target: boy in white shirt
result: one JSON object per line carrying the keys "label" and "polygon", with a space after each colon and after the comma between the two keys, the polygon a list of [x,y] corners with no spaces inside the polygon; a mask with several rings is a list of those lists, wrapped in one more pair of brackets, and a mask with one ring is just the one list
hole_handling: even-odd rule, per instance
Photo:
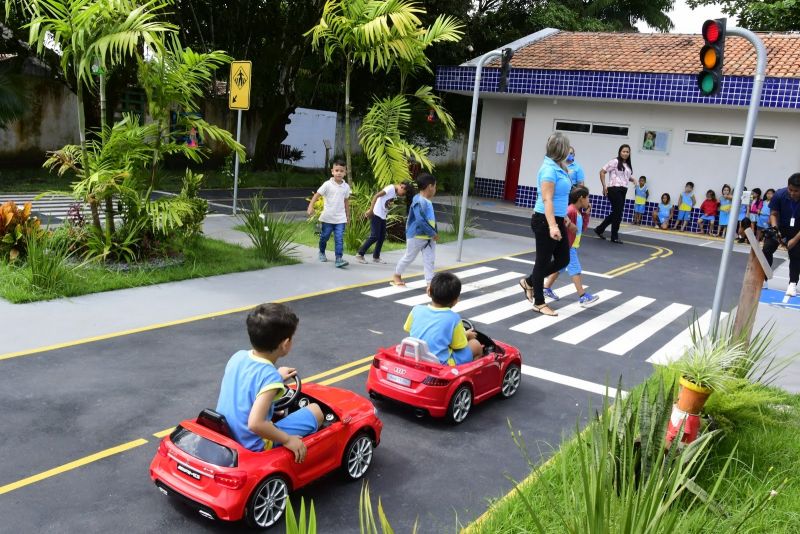
{"label": "boy in white shirt", "polygon": [[375,248],[373,254],[373,262],[382,264],[386,262],[380,258],[381,249],[386,236],[386,231],[389,208],[389,203],[394,199],[401,196],[405,196],[409,187],[409,183],[404,182],[398,184],[390,185],[378,192],[373,196],[371,206],[364,215],[368,218],[371,218],[371,232],[369,237],[359,249],[356,258],[359,263],[366,264],[367,262],[364,256],[371,246],[375,243]]}
{"label": "boy in white shirt", "polygon": [[324,207],[320,217],[321,229],[319,245],[319,261],[324,262],[328,261],[325,253],[327,242],[333,232],[335,244],[335,267],[339,268],[347,266],[348,262],[343,259],[343,238],[345,226],[349,221],[349,197],[351,193],[350,187],[344,180],[347,171],[345,161],[335,160],[331,169],[332,175],[331,179],[323,183],[311,199],[307,211],[310,217],[314,212],[314,205],[321,196],[324,200]]}

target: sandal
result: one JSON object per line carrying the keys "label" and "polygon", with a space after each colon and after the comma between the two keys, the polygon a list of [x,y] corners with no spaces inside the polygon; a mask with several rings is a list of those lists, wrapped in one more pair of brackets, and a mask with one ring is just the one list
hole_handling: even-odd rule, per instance
{"label": "sandal", "polygon": [[393,280],[388,283],[392,286],[399,287],[406,287],[406,283],[403,281],[397,282]]}
{"label": "sandal", "polygon": [[519,282],[520,287],[522,288],[525,294],[527,300],[532,303],[534,302],[533,288],[527,283],[526,279],[521,279]]}
{"label": "sandal", "polygon": [[550,308],[547,304],[538,305],[538,306],[534,304],[532,307],[533,311],[534,311],[543,315],[548,316],[554,317],[558,315],[555,311]]}

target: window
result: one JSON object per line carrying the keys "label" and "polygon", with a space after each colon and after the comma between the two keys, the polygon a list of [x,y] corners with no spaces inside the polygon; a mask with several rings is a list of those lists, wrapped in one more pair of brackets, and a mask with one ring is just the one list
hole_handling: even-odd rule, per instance
{"label": "window", "polygon": [[591,123],[583,123],[560,121],[555,121],[555,130],[560,131],[572,132],[589,133],[591,132]]}
{"label": "window", "polygon": [[[696,132],[686,131],[686,144],[699,144],[721,146],[728,146],[741,147],[743,143],[743,136],[719,133]],[[756,149],[771,150],[775,150],[776,142],[777,138],[759,137],[754,137],[752,147]]]}
{"label": "window", "polygon": [[619,136],[624,137],[628,136],[629,127],[625,125],[606,124],[582,122],[563,120],[556,120],[554,129],[557,131],[568,132],[573,132],[590,134]]}
{"label": "window", "polygon": [[628,127],[619,125],[599,124],[592,124],[592,134],[610,135],[626,137],[628,136]]}

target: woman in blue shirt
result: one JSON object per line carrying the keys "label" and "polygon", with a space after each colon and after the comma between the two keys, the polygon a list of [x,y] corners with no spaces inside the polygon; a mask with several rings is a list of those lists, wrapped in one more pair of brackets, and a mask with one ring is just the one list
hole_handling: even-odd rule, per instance
{"label": "woman in blue shirt", "polygon": [[523,289],[528,300],[532,302],[534,311],[551,316],[558,315],[545,303],[544,292],[544,279],[552,274],[561,270],[569,263],[569,246],[566,236],[566,225],[573,225],[566,217],[569,195],[572,185],[568,172],[566,161],[570,151],[570,141],[564,134],[557,132],[548,138],[546,146],[546,155],[537,175],[537,197],[531,221],[531,225],[536,243],[536,259],[532,273],[526,278],[520,280],[519,284]]}

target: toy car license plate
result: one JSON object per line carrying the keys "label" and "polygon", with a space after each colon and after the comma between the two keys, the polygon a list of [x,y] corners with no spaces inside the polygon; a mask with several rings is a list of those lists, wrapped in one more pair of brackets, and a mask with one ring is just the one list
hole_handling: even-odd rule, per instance
{"label": "toy car license plate", "polygon": [[411,382],[409,379],[402,377],[389,373],[387,373],[387,379],[392,382],[406,387],[410,386]]}
{"label": "toy car license plate", "polygon": [[196,480],[200,480],[201,476],[200,473],[181,464],[177,464],[177,470]]}

